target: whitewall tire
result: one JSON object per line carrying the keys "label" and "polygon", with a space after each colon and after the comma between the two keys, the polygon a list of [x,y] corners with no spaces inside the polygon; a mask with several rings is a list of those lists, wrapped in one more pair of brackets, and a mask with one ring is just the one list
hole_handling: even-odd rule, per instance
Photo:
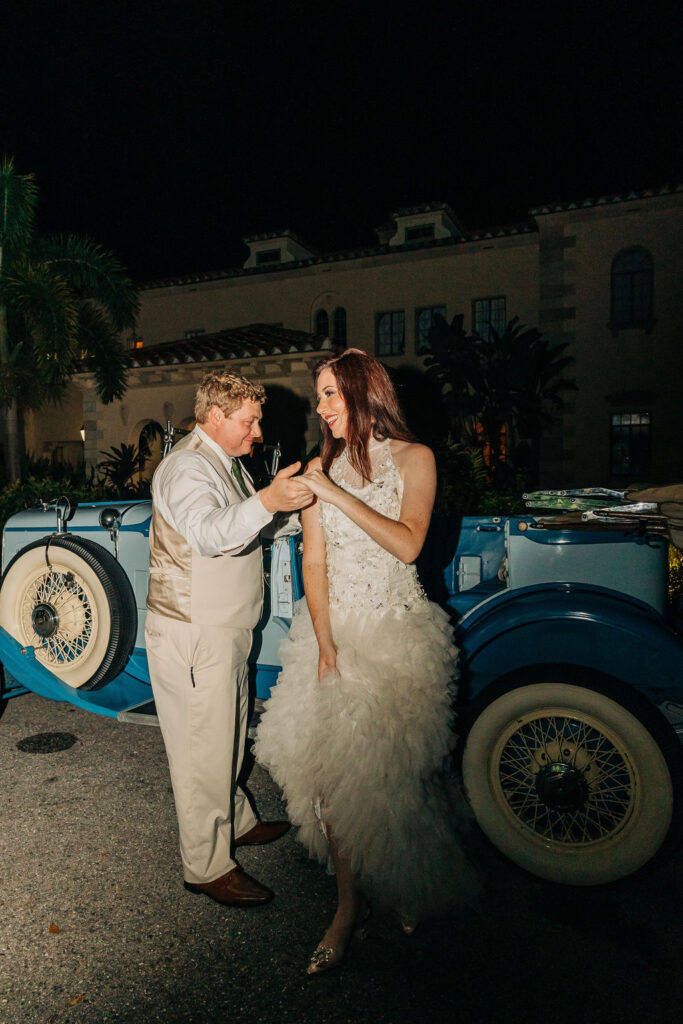
{"label": "whitewall tire", "polygon": [[584,685],[550,681],[512,687],[482,708],[469,731],[463,754],[463,781],[478,824],[494,845],[517,865],[542,878],[563,884],[592,885],[613,882],[641,868],[661,849],[672,827],[675,809],[680,805],[680,748],[656,722],[657,710],[643,707],[634,699],[627,708],[623,701]]}
{"label": "whitewall tire", "polygon": [[88,690],[101,688],[122,670],[133,647],[137,628],[137,613],[134,596],[125,572],[113,556],[99,545],[84,538],[61,534],[39,540],[21,550],[10,563],[3,577],[0,592],[0,625],[23,646],[32,647],[39,662],[68,686]]}

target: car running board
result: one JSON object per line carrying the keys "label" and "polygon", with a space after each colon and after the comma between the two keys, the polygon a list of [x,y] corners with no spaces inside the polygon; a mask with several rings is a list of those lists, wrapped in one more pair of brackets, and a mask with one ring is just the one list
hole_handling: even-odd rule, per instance
{"label": "car running board", "polygon": [[159,723],[154,700],[149,700],[145,702],[119,711],[116,717],[118,721],[159,727]]}

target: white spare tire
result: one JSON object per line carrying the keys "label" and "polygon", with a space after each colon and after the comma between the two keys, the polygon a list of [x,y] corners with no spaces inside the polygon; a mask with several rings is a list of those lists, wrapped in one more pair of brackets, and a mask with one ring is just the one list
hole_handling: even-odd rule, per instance
{"label": "white spare tire", "polygon": [[122,567],[112,555],[98,544],[81,537],[61,534],[43,538],[23,548],[10,562],[3,576],[0,591],[0,625],[23,646],[32,647],[39,662],[69,687],[87,690],[99,689],[121,672],[133,648],[137,630],[137,611],[131,585]]}

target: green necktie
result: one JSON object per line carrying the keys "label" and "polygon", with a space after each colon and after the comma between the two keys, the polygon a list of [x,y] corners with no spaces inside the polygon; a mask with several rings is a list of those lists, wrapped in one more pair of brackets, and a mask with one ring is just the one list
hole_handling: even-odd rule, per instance
{"label": "green necktie", "polygon": [[246,497],[250,497],[250,493],[246,485],[239,460],[237,458],[233,458],[232,463],[233,474],[243,493]]}

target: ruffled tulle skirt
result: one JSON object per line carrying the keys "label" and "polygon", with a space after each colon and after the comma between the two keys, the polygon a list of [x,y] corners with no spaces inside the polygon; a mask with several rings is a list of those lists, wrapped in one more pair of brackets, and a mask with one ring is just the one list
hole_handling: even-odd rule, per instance
{"label": "ruffled tulle skirt", "polygon": [[299,827],[299,838],[311,855],[325,863],[328,853],[326,834],[331,832],[340,851],[350,861],[364,891],[376,902],[394,908],[407,920],[447,914],[460,903],[474,903],[479,884],[460,847],[459,836],[470,820],[466,804],[448,767],[454,742],[452,708],[457,655],[448,618],[438,606],[423,600],[412,608],[369,614],[353,610],[330,610],[339,671],[318,681],[318,647],[305,599],[297,604],[290,633],[281,644],[282,671],[259,723],[254,753],[283,791],[290,820]]}

